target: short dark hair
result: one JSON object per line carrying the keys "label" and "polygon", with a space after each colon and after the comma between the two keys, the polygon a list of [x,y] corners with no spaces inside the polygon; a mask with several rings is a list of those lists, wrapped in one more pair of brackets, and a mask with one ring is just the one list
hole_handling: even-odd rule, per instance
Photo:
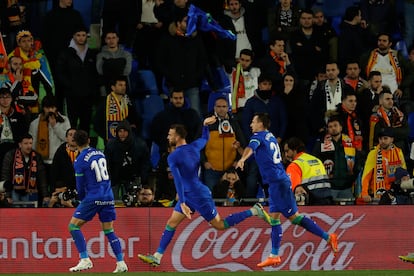
{"label": "short dark hair", "polygon": [[391,42],[392,44],[393,40],[392,35],[390,33],[386,32],[381,32],[377,35],[377,39],[379,39],[380,36],[387,36],[390,43]]}
{"label": "short dark hair", "polygon": [[292,137],[288,139],[285,144],[287,145],[289,149],[294,150],[299,153],[300,152],[304,152],[306,149],[305,145],[303,141],[296,137]]}
{"label": "short dark hair", "polygon": [[33,139],[33,136],[29,133],[25,133],[23,134],[18,137],[18,141],[19,143],[23,141],[25,139]]}
{"label": "short dark hair", "polygon": [[267,81],[271,83],[272,83],[272,77],[268,75],[262,73],[262,74],[259,75],[258,80],[258,84],[263,83],[261,82]]}
{"label": "short dark hair", "polygon": [[174,124],[172,125],[171,125],[170,129],[174,129],[175,131],[181,138],[186,139],[187,135],[187,131],[184,125],[180,124]]}
{"label": "short dark hair", "polygon": [[111,80],[110,84],[111,86],[115,86],[118,81],[122,81],[126,83],[128,83],[127,78],[128,77],[121,75],[117,75],[119,76],[114,76]]}
{"label": "short dark hair", "polygon": [[383,90],[379,93],[379,99],[383,99],[385,94],[391,94],[392,96],[392,93],[388,86],[382,86]]}
{"label": "short dark hair", "polygon": [[84,130],[77,129],[74,135],[74,139],[77,145],[80,146],[85,146],[89,144],[89,134]]}
{"label": "short dark hair", "polygon": [[269,129],[271,124],[271,122],[270,117],[268,113],[260,112],[256,113],[255,112],[254,116],[257,116],[257,120],[260,122],[262,122],[264,128]]}
{"label": "short dark hair", "polygon": [[254,57],[254,52],[252,50],[248,49],[242,49],[240,52],[239,56],[243,55],[241,54],[249,56],[253,59]]}
{"label": "short dark hair", "polygon": [[305,13],[307,14],[311,14],[313,17],[314,13],[313,10],[308,8],[306,8],[300,11],[300,16]]}
{"label": "short dark hair", "polygon": [[368,80],[370,80],[375,76],[382,76],[381,72],[379,71],[374,71],[376,70],[372,71],[371,71],[368,76]]}
{"label": "short dark hair", "polygon": [[57,100],[55,96],[51,95],[49,95],[45,96],[42,100],[42,108],[47,107],[57,107]]}
{"label": "short dark hair", "polygon": [[23,61],[23,58],[20,56],[11,56],[8,61],[9,64],[11,64],[13,59],[16,58],[17,58]]}
{"label": "short dark hair", "polygon": [[358,16],[360,9],[358,6],[351,6],[346,9],[343,20],[350,21],[351,21],[357,16]]}
{"label": "short dark hair", "polygon": [[341,118],[337,115],[336,115],[329,117],[329,118],[327,122],[327,125],[332,122],[337,122],[342,126],[343,126]]}
{"label": "short dark hair", "polygon": [[356,98],[356,93],[353,91],[350,91],[343,93],[341,97],[341,101],[342,101],[351,96],[355,96]]}
{"label": "short dark hair", "polygon": [[11,88],[5,87],[1,87],[0,90],[0,95],[3,94],[9,94],[11,95],[12,93],[10,89]]}
{"label": "short dark hair", "polygon": [[118,32],[114,29],[108,29],[110,30],[106,30],[103,34],[103,38],[106,38],[107,35],[110,34],[114,33],[115,34],[119,37],[119,36]]}
{"label": "short dark hair", "polygon": [[70,128],[66,130],[65,137],[68,137],[68,135],[71,130],[75,130],[76,132],[77,129],[73,127],[70,127]]}

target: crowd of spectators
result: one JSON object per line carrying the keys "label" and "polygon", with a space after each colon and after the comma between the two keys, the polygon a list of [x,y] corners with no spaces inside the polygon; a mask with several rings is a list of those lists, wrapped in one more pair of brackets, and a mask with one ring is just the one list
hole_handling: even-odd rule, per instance
{"label": "crowd of spectators", "polygon": [[[115,198],[120,201],[134,193],[132,206],[169,206],[175,202],[175,187],[165,159],[173,149],[168,145],[167,134],[170,124],[183,124],[187,129],[189,143],[201,135],[202,118],[214,114],[218,121],[209,127],[210,139],[201,154],[200,177],[222,205],[252,204],[248,199],[267,197],[267,183],[263,183],[255,161],[249,160],[244,171],[236,171],[234,167],[251,135],[250,122],[256,112],[267,112],[271,119],[270,130],[282,148],[284,164],[290,178],[298,203],[311,205],[372,203],[391,204],[412,203],[413,189],[400,188],[401,175],[413,177],[414,164],[414,55],[414,23],[408,11],[414,10],[414,0],[339,1],[333,10],[328,1],[260,0],[125,0],[123,6],[117,1],[99,0],[102,22],[100,35],[94,38],[81,14],[71,0],[53,1],[53,7],[42,15],[40,31],[30,25],[31,7],[26,1],[0,1],[0,27],[2,38],[0,54],[0,160],[2,167],[0,179],[4,184],[3,205],[28,206],[71,207],[76,205],[76,198],[66,198],[60,194],[77,195],[72,192],[76,186],[72,167],[78,153],[72,137],[76,129],[87,130],[92,138],[91,144],[105,151]],[[142,114],[143,104],[154,98],[162,101],[164,106],[149,117]],[[216,24],[209,31],[193,28],[195,19]],[[137,81],[138,73],[144,71],[152,77]]]}

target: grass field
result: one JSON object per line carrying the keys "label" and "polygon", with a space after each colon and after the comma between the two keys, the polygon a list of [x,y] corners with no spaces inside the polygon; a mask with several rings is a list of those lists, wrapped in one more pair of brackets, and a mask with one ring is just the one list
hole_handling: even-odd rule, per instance
{"label": "grass field", "polygon": [[[129,272],[122,275],[129,276],[133,275],[140,276],[146,275],[155,276],[176,276],[180,275],[191,276],[204,276],[211,275],[218,276],[222,275],[229,276],[237,273],[237,276],[249,276],[253,275],[262,276],[312,276],[320,275],[327,276],[399,276],[404,276],[413,275],[413,270],[360,270],[356,271],[349,270],[345,271],[284,271],[262,272],[249,272],[245,271],[235,272],[188,272]],[[0,273],[1,276],[32,276],[36,275],[59,276],[64,276],[75,275],[72,273],[59,273],[37,274],[20,274],[16,273],[12,274],[6,274]],[[94,273],[86,272],[86,275],[107,276],[115,274],[110,273]]]}

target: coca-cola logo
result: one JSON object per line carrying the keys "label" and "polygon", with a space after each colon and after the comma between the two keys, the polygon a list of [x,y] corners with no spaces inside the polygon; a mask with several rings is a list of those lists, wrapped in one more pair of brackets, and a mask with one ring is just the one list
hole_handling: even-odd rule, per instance
{"label": "coca-cola logo", "polygon": [[[186,272],[219,270],[236,271],[245,271],[258,270],[255,266],[247,264],[247,260],[253,259],[257,263],[265,259],[271,251],[271,227],[264,223],[257,223],[253,226],[247,227],[242,225],[230,228],[225,231],[219,231],[211,227],[200,231],[204,226],[199,224],[205,223],[203,217],[197,217],[185,227],[173,245],[171,257],[171,262],[176,270]],[[354,242],[340,239],[346,232],[360,223],[366,214],[355,217],[353,213],[349,212],[336,219],[324,213],[314,212],[305,215],[324,227],[326,231],[330,233],[334,232],[338,234],[339,240],[339,252],[335,258],[331,252],[331,248],[324,240],[310,239],[303,235],[307,232],[304,228],[292,224],[287,219],[282,225],[284,235],[279,252],[282,258],[282,263],[276,267],[270,267],[263,269],[268,271],[277,270],[300,270],[306,267],[312,270],[343,270],[350,266],[354,258],[352,254]]]}

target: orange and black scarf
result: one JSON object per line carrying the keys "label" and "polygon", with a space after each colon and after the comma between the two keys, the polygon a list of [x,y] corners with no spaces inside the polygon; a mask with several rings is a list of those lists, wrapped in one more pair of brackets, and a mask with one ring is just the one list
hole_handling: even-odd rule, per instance
{"label": "orange and black scarf", "polygon": [[346,121],[348,133],[347,133],[350,139],[351,139],[354,146],[358,151],[362,151],[362,134],[361,127],[356,114],[355,111],[351,111],[347,110],[342,104],[342,109],[345,114],[347,114],[347,119]]}
{"label": "orange and black scarf", "polygon": [[14,157],[13,172],[13,186],[15,190],[24,190],[27,192],[32,193],[37,192],[36,178],[37,168],[36,153],[33,151],[31,152],[28,163],[29,163],[29,169],[30,170],[26,171],[25,167],[24,157],[20,149],[16,149]]}
{"label": "orange and black scarf", "polygon": [[279,66],[279,72],[282,76],[284,74],[286,70],[285,69],[285,63],[283,59],[275,54],[273,51],[270,51],[270,54],[273,59]]}
{"label": "orange and black scarf", "polygon": [[379,122],[381,117],[383,119],[387,127],[398,127],[402,125],[404,119],[404,115],[397,107],[393,107],[390,111],[390,117],[382,106],[380,106],[377,112],[370,117],[370,122],[369,143],[369,148],[372,148],[374,145],[375,125]]}

